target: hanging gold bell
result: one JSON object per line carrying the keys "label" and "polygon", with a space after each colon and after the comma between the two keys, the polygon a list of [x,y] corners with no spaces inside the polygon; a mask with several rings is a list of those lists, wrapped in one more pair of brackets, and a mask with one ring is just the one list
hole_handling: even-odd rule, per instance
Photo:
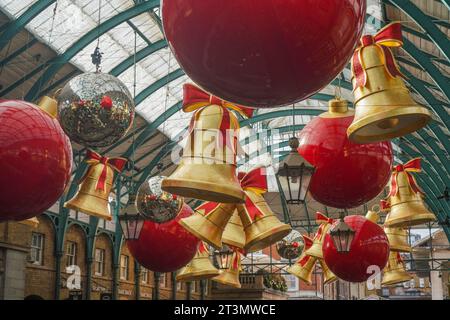
{"label": "hanging gold bell", "polygon": [[235,210],[236,204],[224,203],[206,202],[197,208],[192,216],[180,220],[179,223],[188,231],[200,239],[213,246],[214,248],[218,249],[222,248],[222,239],[224,231]]}
{"label": "hanging gold bell", "polygon": [[287,272],[294,275],[304,282],[308,284],[312,284],[312,276],[316,262],[317,262],[317,258],[307,255],[307,251],[313,244],[313,240],[307,236],[303,235],[304,243],[304,249],[301,255],[296,263],[290,267],[286,269]]}
{"label": "hanging gold bell", "polygon": [[43,96],[38,103],[39,108],[50,116],[50,117],[55,118],[57,117],[57,112],[58,104],[56,99],[47,96]]}
{"label": "hanging gold bell", "polygon": [[408,233],[407,229],[401,228],[384,228],[384,230],[387,236],[391,251],[404,252],[411,252],[412,249],[408,242]]}
{"label": "hanging gold bell", "polygon": [[201,242],[198,249],[196,254],[192,261],[185,267],[179,273],[176,278],[177,281],[181,281],[188,282],[202,280],[211,278],[219,275],[219,270],[213,266],[210,260],[209,252],[205,243]]}
{"label": "hanging gold bell", "polygon": [[81,181],[79,190],[73,198],[64,204],[64,207],[78,211],[110,221],[112,217],[109,211],[109,195],[112,187],[114,176],[114,171],[121,172],[128,160],[121,158],[110,158],[104,157],[93,151],[88,150],[87,158],[86,161],[89,165],[87,172]]}
{"label": "hanging gold bell", "polygon": [[387,201],[390,210],[386,217],[384,225],[385,227],[396,228],[403,228],[435,221],[436,219],[435,215],[432,213],[425,207],[422,194],[414,178],[410,172],[416,172],[420,171],[420,159],[418,158],[410,161],[403,165],[400,164],[395,167],[391,179],[389,197]]}
{"label": "hanging gold bell", "polygon": [[39,225],[40,222],[39,221],[37,217],[32,217],[32,218],[20,221],[19,223],[29,226],[34,229],[36,229]]}
{"label": "hanging gold bell", "polygon": [[355,106],[355,117],[347,132],[349,139],[357,143],[366,143],[390,140],[413,132],[427,125],[431,118],[431,113],[424,107],[416,103],[412,98],[405,84],[390,47],[400,47],[402,43],[401,25],[396,22],[385,27],[375,36],[367,35],[363,36],[352,60],[352,81],[354,90]]}
{"label": "hanging gold bell", "polygon": [[336,275],[334,275],[326,264],[324,260],[323,259],[319,259],[319,262],[321,266],[323,275],[323,283],[326,284],[332,283],[338,279]]}
{"label": "hanging gold bell", "polygon": [[403,260],[398,252],[391,251],[389,256],[389,260],[384,272],[382,281],[382,285],[388,286],[408,281],[414,278],[406,272]]}
{"label": "hanging gold bell", "polygon": [[241,265],[241,261],[240,252],[234,251],[232,258],[228,263],[228,268],[225,270],[221,270],[218,276],[213,278],[212,280],[220,283],[226,285],[231,286],[237,288],[241,288],[241,285],[239,277]]}
{"label": "hanging gold bell", "polygon": [[236,209],[224,230],[222,238],[222,243],[230,246],[238,248],[243,249],[246,243],[246,237],[242,223],[237,210]]}
{"label": "hanging gold bell", "polygon": [[244,203],[244,194],[237,177],[236,172],[237,134],[239,128],[239,122],[236,116],[227,107],[232,105],[208,94],[195,86],[187,84],[184,88],[183,110],[187,112],[196,110],[192,118],[187,141],[180,164],[172,175],[162,181],[162,189],[170,193],[190,198],[222,203]]}
{"label": "hanging gold bell", "polygon": [[268,205],[264,198],[260,193],[250,190],[246,190],[245,192],[247,199],[245,205],[238,204],[237,209],[245,231],[246,238],[245,251],[248,252],[252,252],[260,250],[269,246],[281,240],[290,233],[292,229],[289,225],[283,223],[277,218]]}
{"label": "hanging gold bell", "polygon": [[314,237],[313,244],[306,252],[306,254],[315,257],[319,259],[323,259],[323,252],[322,248],[325,237],[327,233],[331,227],[334,220],[318,212],[316,214],[316,222],[320,225]]}

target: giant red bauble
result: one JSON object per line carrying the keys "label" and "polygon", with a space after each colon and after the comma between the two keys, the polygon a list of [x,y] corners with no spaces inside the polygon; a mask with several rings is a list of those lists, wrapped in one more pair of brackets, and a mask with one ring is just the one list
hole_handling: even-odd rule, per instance
{"label": "giant red bauble", "polygon": [[70,141],[60,126],[58,121],[42,111],[34,104],[16,100],[0,100],[0,221],[11,220],[24,220],[39,215],[49,208],[61,197],[70,178],[72,165],[72,150]]}
{"label": "giant red bauble", "polygon": [[299,135],[299,153],[316,168],[310,183],[310,194],[317,201],[327,206],[338,208],[351,208],[359,206],[376,197],[385,187],[390,177],[393,158],[392,148],[390,141],[366,144],[357,144],[350,141],[347,136],[347,129],[352,122],[354,117],[352,111],[348,116],[338,117],[326,117],[329,113],[316,117],[306,125]]}
{"label": "giant red bauble", "polygon": [[144,224],[138,240],[131,240],[127,241],[127,245],[134,258],[143,266],[147,269],[156,272],[173,272],[185,266],[192,260],[196,253],[199,242],[197,238],[185,230],[178,222],[181,219],[191,216],[194,212],[188,205],[184,204],[180,212],[175,219],[160,224],[147,220]]}
{"label": "giant red bauble", "polygon": [[387,263],[390,249],[387,237],[382,228],[376,224],[362,216],[354,215],[345,217],[344,221],[356,232],[352,241],[349,253],[338,253],[329,233],[325,236],[323,247],[323,254],[326,264],[335,275],[343,280],[351,282],[362,282],[367,280],[373,273],[375,269],[382,270]]}
{"label": "giant red bauble", "polygon": [[253,107],[273,107],[288,104],[305,99],[320,90],[334,79],[347,64],[355,48],[363,30],[366,11],[366,0],[260,0],[256,1],[242,0],[162,0],[162,18],[165,34],[176,59],[189,77],[197,84],[210,93],[229,101]]}

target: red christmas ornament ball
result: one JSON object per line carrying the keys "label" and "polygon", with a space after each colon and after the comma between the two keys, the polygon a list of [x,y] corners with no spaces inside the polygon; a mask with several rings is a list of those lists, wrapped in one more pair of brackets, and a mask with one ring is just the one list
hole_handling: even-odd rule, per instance
{"label": "red christmas ornament ball", "polygon": [[349,253],[338,253],[329,232],[325,237],[323,245],[323,254],[325,262],[332,272],[338,277],[343,280],[351,282],[365,282],[373,273],[372,269],[367,269],[371,266],[375,266],[382,270],[386,266],[389,256],[389,245],[387,237],[382,228],[376,224],[362,216],[356,215],[345,217],[344,221],[356,232],[351,245]]}
{"label": "red christmas ornament ball", "polygon": [[261,0],[257,1],[239,0],[163,0],[162,17],[165,34],[177,60],[188,76],[197,84],[210,93],[228,101],[253,107],[273,107],[288,104],[305,99],[320,90],[334,79],[342,70],[348,62],[356,46],[364,27],[366,8],[366,0],[323,0],[319,1],[305,0]]}
{"label": "red christmas ornament ball", "polygon": [[145,221],[138,240],[128,240],[127,245],[130,252],[139,263],[147,269],[156,272],[173,272],[185,266],[192,260],[196,253],[200,240],[185,230],[178,222],[181,219],[191,216],[194,212],[188,205],[184,204],[180,212],[174,220],[160,224],[150,221]]}
{"label": "red christmas ornament ball", "polygon": [[350,141],[347,136],[347,129],[353,121],[354,113],[350,111],[338,117],[330,117],[328,112],[311,120],[299,134],[299,153],[316,168],[311,180],[309,190],[312,197],[317,201],[327,206],[338,208],[351,208],[359,206],[376,197],[385,187],[390,177],[393,160],[393,153],[390,141],[366,144],[357,144]]}
{"label": "red christmas ornament ball", "polygon": [[1,188],[0,197],[0,221],[13,220],[19,221],[31,218],[42,213],[53,205],[62,195],[70,179],[72,164],[72,150],[70,141],[60,126],[58,121],[42,111],[35,104],[17,100],[0,100],[0,184]]}

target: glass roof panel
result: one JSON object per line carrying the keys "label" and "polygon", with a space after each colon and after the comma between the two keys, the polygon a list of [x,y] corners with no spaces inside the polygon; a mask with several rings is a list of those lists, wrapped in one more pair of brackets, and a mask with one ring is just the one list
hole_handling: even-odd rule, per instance
{"label": "glass roof panel", "polygon": [[16,18],[20,17],[30,6],[37,2],[37,0],[23,0],[19,1],[15,0],[0,0],[0,6],[8,12],[8,14]]}

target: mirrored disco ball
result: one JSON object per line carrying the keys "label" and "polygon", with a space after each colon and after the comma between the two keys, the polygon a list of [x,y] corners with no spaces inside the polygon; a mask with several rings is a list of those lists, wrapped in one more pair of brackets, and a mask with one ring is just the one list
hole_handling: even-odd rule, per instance
{"label": "mirrored disco ball", "polygon": [[58,98],[58,115],[61,126],[71,140],[87,147],[105,147],[113,144],[122,138],[127,132],[131,126],[134,118],[135,109],[134,102],[130,93],[126,86],[118,79],[108,74],[98,73],[85,73],[71,79],[62,90]]}
{"label": "mirrored disco ball", "polygon": [[290,234],[276,244],[276,248],[279,255],[283,258],[293,260],[299,258],[303,250],[303,246],[304,246],[301,234],[297,230],[292,230]]}
{"label": "mirrored disco ball", "polygon": [[161,190],[161,182],[166,177],[160,176],[150,178],[140,186],[137,195],[137,205],[138,211],[148,219],[154,222],[159,223],[167,222],[175,218],[178,214],[183,204],[183,198],[166,192]]}

